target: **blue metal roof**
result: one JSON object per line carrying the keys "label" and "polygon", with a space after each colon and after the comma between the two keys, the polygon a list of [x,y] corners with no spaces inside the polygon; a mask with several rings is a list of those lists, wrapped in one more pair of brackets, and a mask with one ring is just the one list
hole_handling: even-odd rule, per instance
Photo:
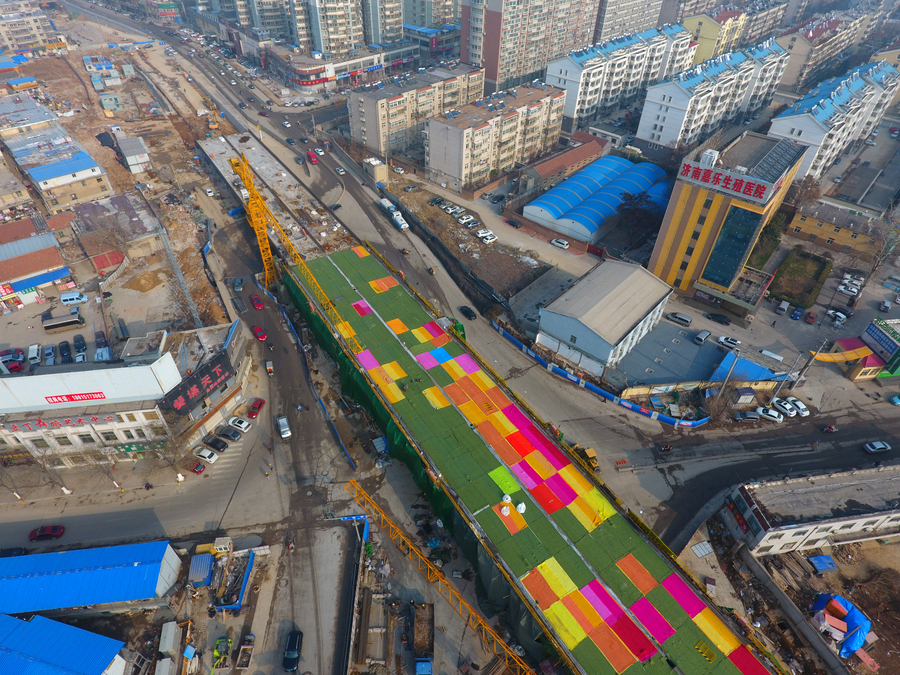
{"label": "blue metal roof", "polygon": [[529,206],[541,207],[556,218],[561,217],[617,177],[633,166],[632,162],[623,158],[610,155],[597,160],[529,204]]}
{"label": "blue metal roof", "polygon": [[37,167],[27,170],[33,181],[38,182],[48,180],[94,167],[98,167],[97,163],[87,152],[81,151],[74,154],[71,158]]}
{"label": "blue metal roof", "polygon": [[441,29],[419,26],[412,24],[408,24],[404,23],[403,28],[410,30],[414,30],[426,34],[438,34],[443,33]]}
{"label": "blue metal roof", "polygon": [[16,673],[20,675],[102,675],[125,643],[36,615],[28,622],[5,615],[0,615],[0,673]]}
{"label": "blue metal roof", "polygon": [[27,278],[10,284],[13,291],[18,292],[23,291],[27,289],[34,288],[53,282],[71,275],[70,271],[66,265],[57,269]]}
{"label": "blue metal roof", "polygon": [[32,83],[37,81],[34,77],[23,77],[19,78],[8,80],[7,83],[14,86],[22,84]]}
{"label": "blue metal roof", "polygon": [[607,219],[615,215],[625,193],[636,194],[648,191],[654,184],[665,176],[665,171],[656,165],[649,163],[642,163],[634,166],[616,178],[572,210],[565,214],[565,218],[573,221],[584,227],[588,232],[595,233],[600,229]]}
{"label": "blue metal roof", "polygon": [[[721,363],[710,378],[709,382],[722,382],[728,379],[732,381],[745,381],[749,382],[762,381],[778,381],[783,380],[787,377],[787,373],[776,374],[772,371],[742,356],[737,358],[734,352],[728,352]],[[729,371],[734,362],[734,368],[729,379]]]}
{"label": "blue metal roof", "polygon": [[638,33],[626,34],[586,48],[572,51],[567,56],[581,66],[599,57],[608,57],[618,51],[642,42],[648,42],[657,37],[664,34],[673,36],[680,32],[687,33],[686,29],[677,24],[664,26],[660,29],[652,28]]}
{"label": "blue metal roof", "polygon": [[168,541],[30,555],[0,559],[0,613],[17,613],[140,600],[157,597],[156,589],[161,570],[163,558],[168,548]]}
{"label": "blue metal roof", "polygon": [[776,117],[783,118],[799,115],[811,114],[818,122],[826,122],[850,102],[859,96],[859,92],[867,86],[866,78],[881,85],[886,77],[898,77],[900,73],[886,62],[864,64],[852,69],[844,76],[823,81],[804,98],[799,100]]}
{"label": "blue metal roof", "polygon": [[730,52],[706,61],[677,75],[675,79],[686,89],[692,89],[706,80],[714,80],[724,72],[735,68],[749,58],[742,52]]}

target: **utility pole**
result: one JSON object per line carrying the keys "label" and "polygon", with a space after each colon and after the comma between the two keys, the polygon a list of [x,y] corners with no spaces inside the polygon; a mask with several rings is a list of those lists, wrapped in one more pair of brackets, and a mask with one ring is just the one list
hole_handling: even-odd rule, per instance
{"label": "utility pole", "polygon": [[804,376],[812,364],[816,359],[827,342],[823,340],[821,344],[803,367],[795,380],[791,384],[788,391],[793,391],[795,387]]}
{"label": "utility pole", "polygon": [[773,393],[772,397],[770,400],[770,402],[776,398],[780,390],[791,373],[796,365],[802,357],[802,352],[797,357],[792,365],[787,372],[785,378],[781,380]]}
{"label": "utility pole", "polygon": [[740,348],[733,349],[734,359],[716,397],[716,400],[720,399],[724,392],[726,388],[728,382],[732,374],[734,368],[740,357]]}

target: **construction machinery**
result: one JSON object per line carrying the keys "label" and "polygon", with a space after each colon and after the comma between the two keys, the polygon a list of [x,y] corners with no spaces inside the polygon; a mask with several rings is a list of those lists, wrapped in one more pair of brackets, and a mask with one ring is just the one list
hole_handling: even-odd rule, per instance
{"label": "construction machinery", "polygon": [[230,660],[233,641],[229,636],[224,636],[217,639],[213,653],[213,664],[210,675],[215,675],[216,668],[223,669],[229,669],[231,666]]}
{"label": "construction machinery", "polygon": [[[239,157],[228,160],[229,164],[243,182],[246,193],[245,206],[247,217],[256,235],[264,267],[264,286],[268,287],[276,282],[276,270],[268,234],[270,227],[288,254],[291,263],[296,266],[322,310],[330,319],[333,326],[343,326],[344,322],[331,300],[320,286],[291,240],[288,234],[274,216],[254,183],[253,173],[245,156],[242,152]],[[354,335],[343,335],[344,340],[352,353],[359,354],[363,348]]]}
{"label": "construction machinery", "polygon": [[240,647],[238,656],[234,668],[238,670],[249,669],[255,644],[255,636],[252,634],[248,634],[244,639]]}
{"label": "construction machinery", "polygon": [[394,542],[403,554],[416,565],[419,570],[439,593],[464,620],[468,626],[476,632],[488,650],[503,660],[514,675],[536,675],[524,661],[487,623],[479,614],[446,579],[444,575],[419,549],[416,545],[384,511],[375,503],[370,495],[364,491],[357,481],[352,480],[344,486],[370,518],[372,523],[380,527],[383,533]]}
{"label": "construction machinery", "polygon": [[581,448],[579,444],[576,444],[570,449],[579,456],[595,471],[599,470],[598,459],[596,451],[592,448]]}

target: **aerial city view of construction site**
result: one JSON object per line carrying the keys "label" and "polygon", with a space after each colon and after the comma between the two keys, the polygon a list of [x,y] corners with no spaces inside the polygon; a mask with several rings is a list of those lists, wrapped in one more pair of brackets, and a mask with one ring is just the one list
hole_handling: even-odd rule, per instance
{"label": "aerial city view of construction site", "polygon": [[740,2],[726,7],[692,0],[542,2],[417,0],[150,2],[143,0],[10,0],[0,13],[0,675],[272,675],[851,675],[900,669],[900,428],[900,205],[900,2]]}

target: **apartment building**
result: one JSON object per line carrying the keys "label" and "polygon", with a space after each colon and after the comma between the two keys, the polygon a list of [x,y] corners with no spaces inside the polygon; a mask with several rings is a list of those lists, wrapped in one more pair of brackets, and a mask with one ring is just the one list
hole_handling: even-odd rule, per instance
{"label": "apartment building", "polygon": [[[871,60],[874,62],[884,61],[900,72],[900,38],[898,40],[874,55]],[[899,88],[889,105],[889,109],[897,108],[900,104],[900,88]]]}
{"label": "apartment building", "polygon": [[751,132],[746,132],[721,151],[712,149],[698,150],[681,161],[681,166],[648,267],[658,278],[674,287],[676,293],[693,297],[713,306],[719,305],[739,315],[744,315],[755,310],[771,280],[771,275],[744,266],[760,233],[778,210],[795,175],[806,148],[795,142],[772,138]]}
{"label": "apartment building", "polygon": [[687,31],[692,34],[697,45],[694,57],[695,65],[734,50],[739,46],[738,41],[744,30],[744,26],[747,16],[744,12],[736,9],[725,9],[721,7],[710,12],[685,18],[681,23]]}
{"label": "apartment building", "polygon": [[457,23],[460,17],[460,0],[403,0],[403,11],[404,21],[408,24],[430,28],[436,28]]}
{"label": "apartment building", "polygon": [[31,3],[19,3],[21,10],[13,12],[0,14],[0,51],[9,52],[63,48],[67,46],[65,37],[61,32],[57,31],[50,18],[42,12],[31,8]]}
{"label": "apartment building", "polygon": [[722,4],[721,0],[664,0],[661,12],[661,20],[673,20],[681,23],[688,17],[696,16],[713,11]]}
{"label": "apartment building", "polygon": [[490,181],[492,176],[503,175],[511,171],[519,164],[525,164],[554,148],[558,141],[561,129],[566,93],[551,86],[543,85],[536,87],[523,87],[493,94],[488,98],[426,120],[425,128],[426,163],[430,181],[445,185],[453,191],[476,188]]}
{"label": "apartment building", "polygon": [[847,75],[822,82],[806,96],[772,120],[768,136],[793,140],[809,146],[798,173],[799,178],[809,174],[818,179],[851,144],[864,140],[877,128],[900,86],[900,73],[885,62],[865,64],[851,70]]}
{"label": "apartment building", "polygon": [[428,118],[471,103],[483,96],[484,73],[482,69],[459,66],[457,70],[451,71],[439,69],[399,79],[397,82],[374,87],[367,91],[351,92],[348,103],[351,134],[351,138],[383,156],[399,153],[421,143]]}
{"label": "apartment building", "polygon": [[650,29],[639,33],[617,37],[610,41],[573,51],[548,63],[546,82],[566,91],[566,106],[562,130],[567,132],[588,126],[613,110],[642,98],[648,86],[669,78],[689,67],[693,62],[694,45],[690,34],[682,27],[677,25]]}
{"label": "apartment building", "polygon": [[[597,14],[595,1],[589,0],[530,0],[524,3],[517,0],[462,0],[461,61],[484,68],[486,92],[502,90],[541,78],[549,61],[592,42]],[[628,31],[622,30],[611,35],[619,35]]]}
{"label": "apartment building", "polygon": [[288,0],[251,0],[245,3],[249,11],[250,27],[254,29],[262,36],[269,39],[283,41],[291,38],[294,28],[291,18],[291,12]]}
{"label": "apartment building", "polygon": [[[809,477],[784,478],[776,481],[745,484],[735,489],[725,499],[725,505],[720,514],[737,541],[743,541],[755,557],[816,549],[827,551],[837,546],[866,541],[895,541],[900,531],[900,511],[896,497],[900,470],[889,465]],[[864,502],[859,501],[860,494],[867,496]]]}
{"label": "apartment building", "polygon": [[758,0],[745,8],[746,16],[742,33],[738,40],[738,46],[745,46],[758,44],[780,32],[788,5],[784,3],[772,2]]}
{"label": "apartment building", "polygon": [[365,44],[390,44],[398,42],[403,39],[403,0],[361,0],[363,25],[365,40]]}
{"label": "apartment building", "polygon": [[663,0],[606,0],[598,4],[593,43],[602,42],[624,34],[643,31],[654,27],[658,25]]}
{"label": "apartment building", "polygon": [[649,87],[647,93],[636,137],[651,147],[671,147],[701,142],[742,114],[752,114],[770,104],[787,63],[788,55],[773,39],[752,48],[724,54],[681,73],[669,80]]}
{"label": "apartment building", "polygon": [[[312,50],[325,54],[347,54],[365,45],[362,15],[362,4],[348,0],[344,2],[336,2],[332,0],[307,0],[305,6]],[[293,1],[293,5],[299,4]]]}
{"label": "apartment building", "polygon": [[845,50],[849,49],[857,38],[861,23],[861,17],[852,17],[848,15],[815,19],[807,24],[790,28],[777,37],[776,41],[790,56],[781,84],[781,88],[797,90],[805,88],[820,80],[823,73],[838,62],[838,58]]}
{"label": "apartment building", "polygon": [[448,25],[438,28],[434,28],[403,23],[403,37],[419,46],[419,51],[423,59],[429,59],[433,62],[458,59],[460,51],[460,28],[455,25]]}
{"label": "apartment building", "polygon": [[843,208],[820,202],[800,206],[787,226],[786,234],[806,242],[810,242],[837,252],[853,255],[857,254],[867,259],[871,259],[883,249],[884,241],[880,235],[885,229],[885,223],[873,217],[855,209],[853,203]]}

